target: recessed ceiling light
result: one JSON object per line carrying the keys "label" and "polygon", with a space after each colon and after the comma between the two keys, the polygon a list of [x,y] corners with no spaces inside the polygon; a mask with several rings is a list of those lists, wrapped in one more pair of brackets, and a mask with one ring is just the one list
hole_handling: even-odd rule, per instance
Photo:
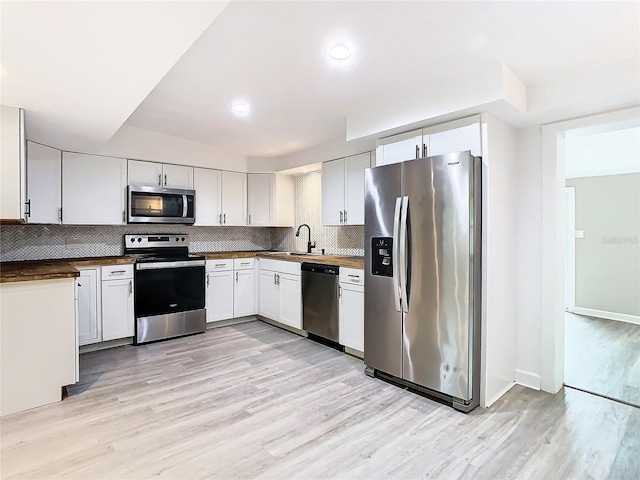
{"label": "recessed ceiling light", "polygon": [[351,56],[351,52],[346,46],[342,45],[335,45],[329,49],[329,54],[333,59],[340,60],[345,60]]}
{"label": "recessed ceiling light", "polygon": [[232,109],[234,113],[241,114],[245,114],[249,113],[250,109],[248,105],[244,103],[237,103],[233,105]]}

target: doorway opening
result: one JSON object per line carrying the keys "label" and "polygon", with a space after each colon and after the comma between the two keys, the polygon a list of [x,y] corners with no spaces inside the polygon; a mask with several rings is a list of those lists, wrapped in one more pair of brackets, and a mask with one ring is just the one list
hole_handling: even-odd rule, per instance
{"label": "doorway opening", "polygon": [[564,225],[565,248],[564,385],[574,388],[628,404],[640,407],[640,128],[635,120],[584,127],[564,132],[563,150],[565,179]]}

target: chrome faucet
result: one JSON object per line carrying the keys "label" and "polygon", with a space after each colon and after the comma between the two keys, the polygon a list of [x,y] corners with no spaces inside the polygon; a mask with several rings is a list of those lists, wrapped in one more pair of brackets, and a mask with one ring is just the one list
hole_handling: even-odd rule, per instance
{"label": "chrome faucet", "polygon": [[309,235],[307,245],[307,253],[311,253],[311,249],[316,248],[316,244],[315,242],[311,243],[311,232],[310,228],[308,224],[301,224],[298,228],[295,235],[297,237],[301,236],[300,235],[300,231],[302,227],[307,227]]}

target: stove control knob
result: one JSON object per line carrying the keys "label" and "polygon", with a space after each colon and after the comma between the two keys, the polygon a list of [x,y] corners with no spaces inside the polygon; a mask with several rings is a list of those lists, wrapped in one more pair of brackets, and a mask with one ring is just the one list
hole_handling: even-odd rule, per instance
{"label": "stove control knob", "polygon": [[184,236],[183,238],[182,236],[181,241],[183,241],[184,243],[185,239]]}
{"label": "stove control knob", "polygon": [[131,243],[135,242],[135,238],[131,238],[130,242],[133,242]]}
{"label": "stove control knob", "polygon": [[179,241],[179,238],[177,237],[176,236],[175,241]]}
{"label": "stove control knob", "polygon": [[139,237],[137,240],[139,242],[143,241],[141,240],[143,239]]}

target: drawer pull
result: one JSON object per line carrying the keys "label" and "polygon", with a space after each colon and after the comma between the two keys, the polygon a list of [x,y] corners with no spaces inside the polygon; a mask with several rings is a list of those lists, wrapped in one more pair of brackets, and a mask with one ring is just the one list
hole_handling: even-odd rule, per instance
{"label": "drawer pull", "polygon": [[126,270],[116,270],[118,271],[113,271],[108,275],[116,275],[116,274],[120,275],[126,273]]}
{"label": "drawer pull", "polygon": [[224,264],[215,264],[215,267],[223,267],[227,265],[223,263]]}

